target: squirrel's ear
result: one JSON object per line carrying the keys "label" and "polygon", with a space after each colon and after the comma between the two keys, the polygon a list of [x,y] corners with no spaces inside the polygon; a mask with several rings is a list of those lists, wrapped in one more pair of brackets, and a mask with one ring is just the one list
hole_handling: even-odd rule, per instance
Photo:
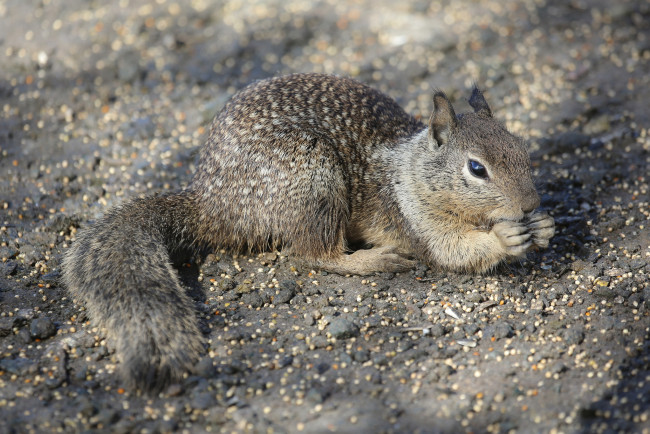
{"label": "squirrel's ear", "polygon": [[430,146],[433,147],[437,144],[438,147],[445,145],[448,142],[450,133],[457,127],[457,119],[453,108],[450,102],[444,93],[438,90],[434,94],[433,98],[434,106],[434,111],[433,111],[429,121],[429,138]]}
{"label": "squirrel's ear", "polygon": [[492,117],[492,113],[490,108],[482,93],[475,84],[469,101],[470,106],[474,109],[477,114],[487,117]]}

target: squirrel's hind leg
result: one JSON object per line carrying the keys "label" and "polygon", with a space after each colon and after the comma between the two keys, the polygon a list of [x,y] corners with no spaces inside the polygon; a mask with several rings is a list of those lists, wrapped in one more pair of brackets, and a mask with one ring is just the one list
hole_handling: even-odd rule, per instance
{"label": "squirrel's hind leg", "polygon": [[397,272],[406,271],[415,267],[416,262],[408,258],[394,246],[382,246],[358,250],[348,255],[342,251],[337,255],[330,258],[314,261],[316,266],[321,269],[343,275],[347,274],[356,275],[368,275],[377,272]]}
{"label": "squirrel's hind leg", "polygon": [[399,272],[414,268],[415,261],[408,259],[405,253],[391,243],[378,243],[374,248],[357,250],[351,253],[348,245],[350,226],[350,214],[346,200],[347,194],[343,177],[335,170],[331,170],[328,179],[321,183],[311,183],[312,188],[299,207],[302,211],[298,219],[293,219],[296,223],[289,228],[283,240],[289,241],[289,251],[295,258],[304,261],[308,266],[342,275],[368,275],[378,272]]}

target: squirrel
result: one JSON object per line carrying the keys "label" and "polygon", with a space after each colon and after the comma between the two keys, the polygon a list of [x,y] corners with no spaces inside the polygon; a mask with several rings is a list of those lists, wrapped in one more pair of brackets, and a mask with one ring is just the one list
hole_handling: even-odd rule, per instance
{"label": "squirrel", "polygon": [[[188,187],[180,192],[135,199],[114,208],[89,227],[82,229],[63,258],[63,280],[74,300],[85,305],[90,319],[103,329],[116,350],[124,380],[131,387],[145,392],[158,390],[178,380],[196,364],[204,348],[192,300],[181,285],[173,263],[174,258],[203,246],[255,251],[280,248],[312,267],[340,274],[367,275],[376,272],[400,272],[414,268],[417,259],[439,269],[473,273],[487,272],[506,259],[523,257],[532,247],[546,248],[554,232],[554,218],[537,210],[541,202],[533,183],[529,159],[524,140],[510,133],[494,116],[481,91],[475,85],[468,103],[475,111],[456,115],[448,98],[440,89],[433,92],[434,109],[426,125],[407,113],[390,97],[350,78],[313,73],[288,75],[256,82],[235,94],[213,120],[208,139],[201,152],[196,174]],[[369,247],[351,251],[353,244]]]}

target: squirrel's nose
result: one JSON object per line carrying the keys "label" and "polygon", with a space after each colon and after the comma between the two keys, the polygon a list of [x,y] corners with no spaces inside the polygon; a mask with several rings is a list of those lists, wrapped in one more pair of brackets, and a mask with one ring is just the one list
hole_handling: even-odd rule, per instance
{"label": "squirrel's nose", "polygon": [[529,213],[536,209],[540,204],[540,198],[536,191],[533,190],[523,198],[522,205],[522,211],[525,213]]}

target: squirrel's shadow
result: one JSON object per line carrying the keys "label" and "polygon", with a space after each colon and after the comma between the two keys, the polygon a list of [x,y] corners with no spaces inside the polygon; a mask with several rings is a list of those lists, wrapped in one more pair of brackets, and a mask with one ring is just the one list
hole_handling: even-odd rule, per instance
{"label": "squirrel's shadow", "polygon": [[182,285],[185,289],[187,293],[192,299],[198,303],[205,303],[206,299],[206,294],[199,280],[200,272],[200,266],[208,253],[202,251],[198,252],[186,250],[174,252],[173,265],[177,272]]}

